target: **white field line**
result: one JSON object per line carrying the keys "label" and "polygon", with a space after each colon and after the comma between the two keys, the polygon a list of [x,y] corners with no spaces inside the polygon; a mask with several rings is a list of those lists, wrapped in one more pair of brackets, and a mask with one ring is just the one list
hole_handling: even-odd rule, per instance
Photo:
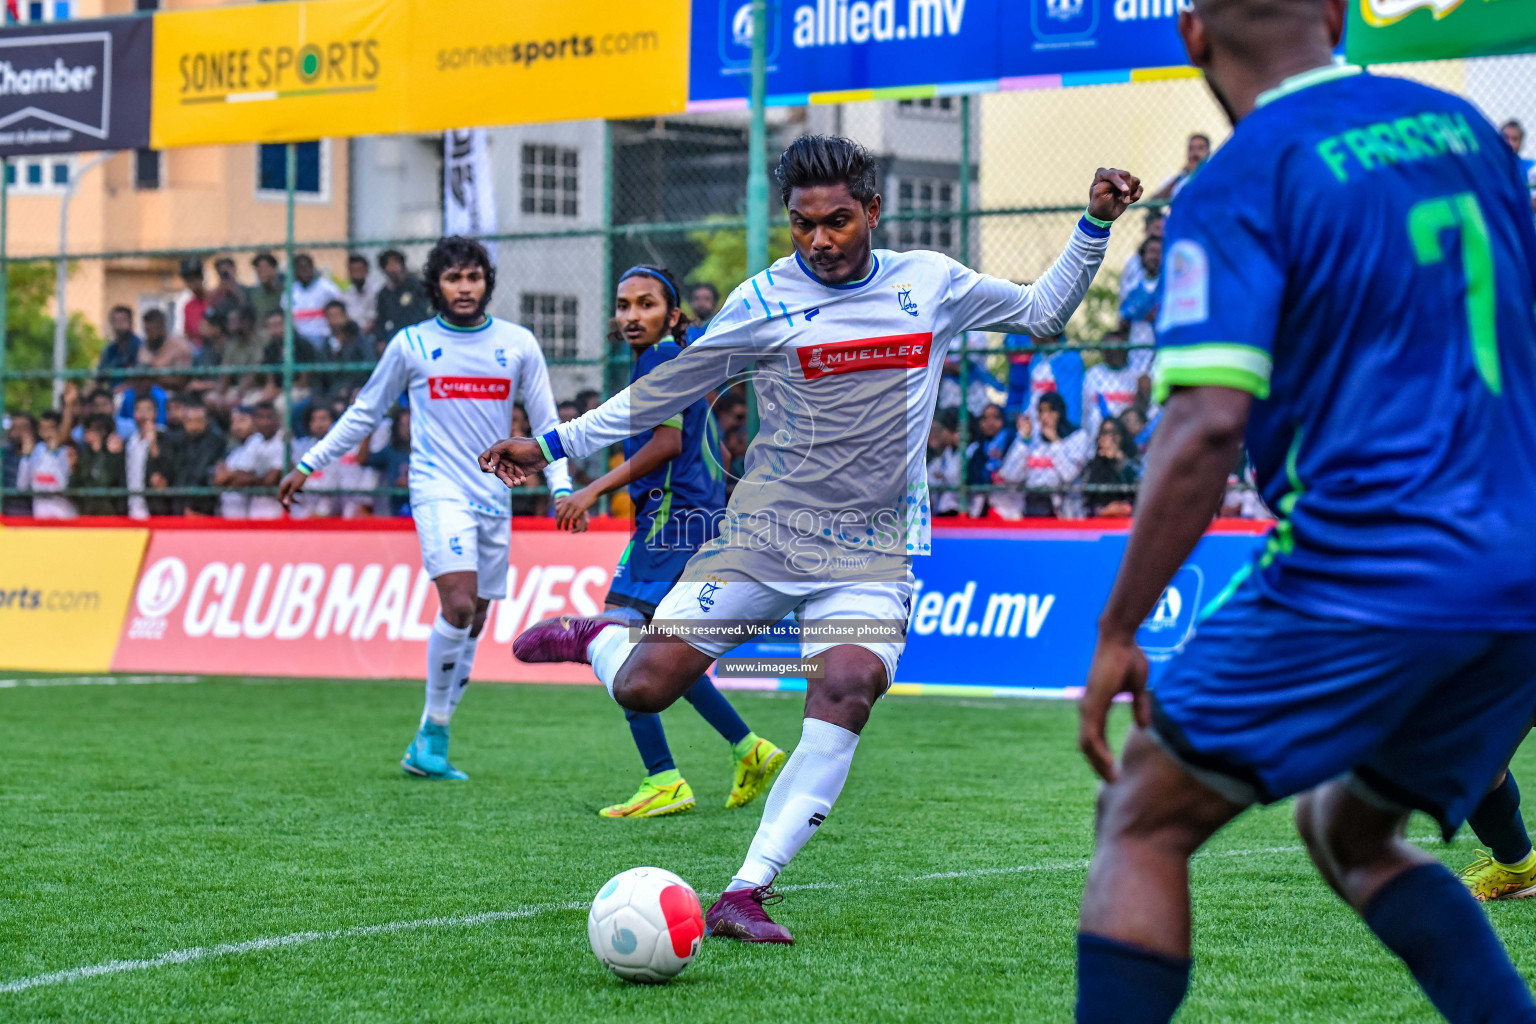
{"label": "white field line", "polygon": [[197,682],[202,677],[175,675],[84,675],[80,676],[67,676],[0,679],[0,688],[106,685],[135,685],[173,683],[188,684]]}
{"label": "white field line", "polygon": [[[468,927],[588,908],[588,901],[538,904],[459,917],[441,917],[399,921],[327,931],[308,931],[241,942],[174,950],[146,959],[112,961],[22,978],[0,984],[0,993],[14,993],[102,976],[157,968],[212,958],[303,945],[319,941],[341,940],[429,928]],[[882,884],[905,884],[1043,872],[1086,870],[1089,860],[1081,859],[1071,861],[929,873],[887,879]],[[1246,857],[1304,852],[1305,847],[1299,844],[1264,848],[1219,851],[1197,854],[1196,859]],[[874,884],[864,880],[782,886],[780,892],[846,889]],[[1438,837],[1422,837],[1409,840],[1420,844],[1438,842]]]}

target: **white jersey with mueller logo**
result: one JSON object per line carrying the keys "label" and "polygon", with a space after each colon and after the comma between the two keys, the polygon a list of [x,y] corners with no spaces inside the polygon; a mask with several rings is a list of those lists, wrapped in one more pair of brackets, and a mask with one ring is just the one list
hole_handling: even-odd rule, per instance
{"label": "white jersey with mueller logo", "polygon": [[[467,502],[477,513],[510,516],[510,495],[496,477],[480,472],[477,459],[484,449],[510,435],[514,403],[521,398],[534,432],[551,430],[559,421],[544,356],[534,336],[524,327],[490,317],[479,328],[458,329],[437,318],[404,328],[394,336],[359,395],[332,429],[301,458],[299,467],[311,472],[327,466],[357,446],[403,392],[408,392],[411,421],[410,493],[413,504],[443,499]],[[551,490],[570,490],[569,474],[563,460],[544,471]]]}
{"label": "white jersey with mueller logo", "polygon": [[[930,551],[926,446],[946,352],[964,331],[988,329],[1047,336],[1060,332],[1084,296],[1103,257],[1108,231],[1084,221],[1073,234],[1064,253],[1032,286],[975,273],[942,253],[877,251],[866,279],[837,287],[821,283],[795,254],[735,289],[702,338],[600,407],[556,429],[558,454],[581,456],[652,426],[734,377],[751,375],[761,421],[715,547],[752,548],[765,555],[740,567],[759,581],[786,570],[786,580],[833,579],[902,572],[905,557]],[[775,554],[787,569],[770,565]]]}

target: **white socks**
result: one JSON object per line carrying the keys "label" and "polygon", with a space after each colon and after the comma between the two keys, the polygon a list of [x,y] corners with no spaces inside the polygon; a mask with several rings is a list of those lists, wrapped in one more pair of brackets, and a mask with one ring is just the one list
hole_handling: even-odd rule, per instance
{"label": "white socks", "polygon": [[726,891],[768,885],[808,841],[827,816],[845,783],[859,735],[824,721],[805,718],[801,738],[766,799],[762,822],[750,847],[745,862]]}
{"label": "white socks", "polygon": [[630,641],[630,628],[621,622],[602,629],[589,643],[587,651],[589,661],[594,672],[603,683],[611,698],[613,694],[613,683],[617,673],[636,645]]}
{"label": "white socks", "polygon": [[470,635],[463,640],[454,677],[449,696],[448,714],[450,718],[456,710],[470,679],[480,638]]}
{"label": "white socks", "polygon": [[440,613],[435,622],[428,640],[425,707],[422,721],[445,725],[449,722],[455,704],[454,687],[465,642],[469,639],[470,627],[454,627]]}

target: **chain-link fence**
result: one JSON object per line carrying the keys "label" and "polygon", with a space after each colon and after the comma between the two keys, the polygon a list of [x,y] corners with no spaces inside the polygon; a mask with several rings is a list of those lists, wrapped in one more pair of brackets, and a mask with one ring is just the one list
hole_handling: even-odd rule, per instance
{"label": "chain-link fence", "polygon": [[[395,328],[429,313],[416,271],[441,229],[443,144],[435,135],[27,159],[7,163],[0,264],[6,280],[0,379],[7,415],[0,507],[7,514],[273,514],[272,482],[350,402]],[[1149,387],[1161,211],[1229,126],[1199,78],[1176,75],[1161,81],[963,96],[927,88],[865,102],[769,109],[770,154],[803,132],[845,134],[877,156],[885,205],[875,244],[893,249],[935,249],[979,270],[1021,282],[1034,280],[1063,249],[1097,166],[1120,166],[1142,177],[1149,198],[1116,228],[1098,280],[1063,338],[975,335],[949,360],[928,455],[937,513],[1077,516],[1126,514],[1133,504],[1141,454],[1158,416]],[[727,111],[630,121],[564,123],[491,129],[498,281],[490,312],[531,328],[545,351],[562,416],[582,411],[628,382],[631,354],[609,323],[616,274],[636,262],[668,266],[685,285],[685,307],[698,316],[746,276],[747,112]],[[343,466],[335,492],[310,507],[315,514],[395,514],[405,510],[410,417],[400,407]],[[1536,57],[1511,57],[1382,68],[1467,95],[1493,119],[1536,123]],[[1235,466],[1229,514],[1264,515]],[[277,439],[252,469],[256,418],[275,412]],[[740,460],[747,425],[724,424],[722,462]],[[514,495],[516,512],[544,513],[548,495],[537,486]],[[769,245],[775,258],[791,248],[776,201]],[[187,409],[197,424],[218,439],[188,444]]]}

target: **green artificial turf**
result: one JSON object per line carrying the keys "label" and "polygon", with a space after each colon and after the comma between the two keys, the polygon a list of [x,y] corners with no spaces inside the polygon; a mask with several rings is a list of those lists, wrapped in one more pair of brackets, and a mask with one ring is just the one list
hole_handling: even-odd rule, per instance
{"label": "green artificial turf", "polygon": [[[700,798],[695,813],[650,821],[601,821],[595,808],[630,794],[641,772],[621,714],[596,687],[473,686],[454,724],[453,760],[473,777],[460,785],[410,780],[397,767],[420,713],[420,685],[225,680],[180,684],[0,688],[0,986],[55,971],[290,935],[444,918],[448,921],[324,937],[0,992],[0,1021],[834,1021],[1069,1021],[1072,998],[1075,916],[1090,844],[1094,781],[1073,748],[1074,710],[1064,703],[895,697],[877,708],[836,811],[780,881],[791,892],[773,913],[797,935],[795,947],[758,948],[708,939],[697,961],[667,987],[630,986],[609,976],[587,950],[584,904],[614,872],[646,863],[676,871],[703,893],[715,893],[740,863],[761,809],[723,810],[730,781],[727,747],[683,704],[665,716],[679,765]],[[1428,1021],[1437,1019],[1401,969],[1313,874],[1283,806],[1249,813],[1215,840],[1194,869],[1197,969],[1182,1021]],[[800,700],[789,694],[732,694],[753,729],[789,747],[799,735]],[[1528,974],[1536,968],[1536,901],[1491,906],[1494,922]],[[1436,849],[1455,867],[1470,859],[1471,840]],[[452,920],[493,911],[509,912],[486,921]]]}

